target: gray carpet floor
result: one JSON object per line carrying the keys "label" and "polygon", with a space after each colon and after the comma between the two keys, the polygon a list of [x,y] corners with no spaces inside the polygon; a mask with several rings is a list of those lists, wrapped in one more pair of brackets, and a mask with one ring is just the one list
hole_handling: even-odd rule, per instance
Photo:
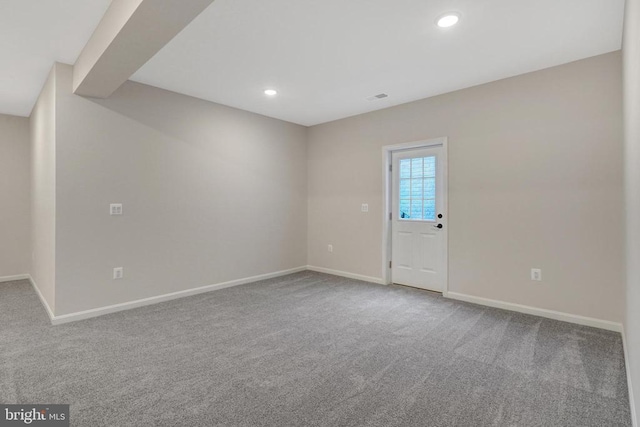
{"label": "gray carpet floor", "polygon": [[305,272],[64,325],[52,326],[35,293],[26,281],[0,283],[0,403],[70,403],[72,425],[83,426],[625,426],[631,426],[621,334],[449,300],[435,294],[398,286],[382,286],[311,272]]}

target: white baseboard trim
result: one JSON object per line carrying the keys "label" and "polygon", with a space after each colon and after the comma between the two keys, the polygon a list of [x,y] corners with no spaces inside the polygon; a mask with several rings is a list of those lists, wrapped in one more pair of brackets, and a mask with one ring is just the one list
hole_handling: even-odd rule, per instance
{"label": "white baseboard trim", "polygon": [[638,423],[633,390],[631,373],[629,360],[630,361],[627,344],[626,334],[623,326],[622,333],[622,338],[626,372],[629,398],[632,427],[638,427]]}
{"label": "white baseboard trim", "polygon": [[30,279],[28,274],[22,274],[20,275],[6,276],[0,277],[0,283],[14,281]]}
{"label": "white baseboard trim", "polygon": [[380,284],[385,284],[382,278],[371,277],[353,273],[342,271],[308,265],[306,268],[307,270],[312,271],[324,273],[332,275],[364,281],[369,282]]}
{"label": "white baseboard trim", "polygon": [[30,275],[27,275],[27,279],[28,279],[39,298],[42,304],[45,308],[51,322],[53,325],[53,320],[55,317],[52,310],[33,279]]}
{"label": "white baseboard trim", "polygon": [[217,290],[282,276],[306,270],[306,266],[296,268],[244,278],[206,286],[179,291],[132,301],[78,312],[62,315],[54,316],[50,319],[52,324],[57,325],[87,319],[117,312],[154,304]]}
{"label": "white baseboard trim", "polygon": [[446,296],[448,298],[511,311],[534,315],[547,318],[576,324],[598,328],[622,333],[622,324],[614,322],[571,314],[550,310],[528,306],[518,304],[495,300],[453,292],[448,292]]}

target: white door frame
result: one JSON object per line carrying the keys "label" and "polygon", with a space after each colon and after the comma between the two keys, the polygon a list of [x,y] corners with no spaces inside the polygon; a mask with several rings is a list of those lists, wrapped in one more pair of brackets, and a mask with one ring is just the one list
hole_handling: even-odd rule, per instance
{"label": "white door frame", "polygon": [[[391,222],[390,217],[392,210],[392,174],[391,170],[392,160],[392,153],[396,151],[400,151],[438,146],[442,146],[442,159],[443,169],[442,173],[443,185],[443,203],[446,208],[446,214],[449,215],[448,202],[448,149],[447,145],[448,141],[448,137],[439,137],[439,138],[382,146],[383,184],[383,222],[382,233],[383,237],[382,242],[382,273],[383,283],[387,285],[391,283],[391,272],[390,263],[392,258],[391,241]],[[447,226],[443,229],[445,245],[445,257],[444,282],[443,295],[446,296],[448,291],[448,226],[450,223],[447,216]]]}

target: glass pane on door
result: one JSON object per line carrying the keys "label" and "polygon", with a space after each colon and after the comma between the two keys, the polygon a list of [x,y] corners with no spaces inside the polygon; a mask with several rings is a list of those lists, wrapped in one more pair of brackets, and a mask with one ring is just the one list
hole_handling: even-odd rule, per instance
{"label": "glass pane on door", "polygon": [[400,174],[399,185],[397,189],[399,196],[399,219],[408,220],[436,221],[436,156],[424,157],[400,160]]}

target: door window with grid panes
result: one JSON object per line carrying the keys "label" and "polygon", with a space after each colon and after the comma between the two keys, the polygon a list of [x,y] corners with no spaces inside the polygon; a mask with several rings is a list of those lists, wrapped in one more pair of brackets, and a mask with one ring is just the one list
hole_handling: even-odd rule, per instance
{"label": "door window with grid panes", "polygon": [[401,159],[399,163],[399,220],[405,220],[436,221],[436,156],[429,156],[427,157]]}

